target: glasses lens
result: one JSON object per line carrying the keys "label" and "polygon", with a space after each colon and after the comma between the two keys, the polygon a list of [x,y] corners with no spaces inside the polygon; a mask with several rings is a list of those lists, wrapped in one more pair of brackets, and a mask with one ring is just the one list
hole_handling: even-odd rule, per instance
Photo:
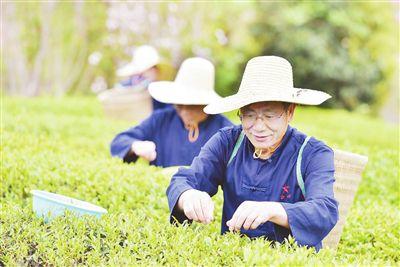
{"label": "glasses lens", "polygon": [[254,113],[244,112],[246,113],[241,114],[241,118],[243,126],[245,127],[249,127],[253,125],[257,117],[258,116]]}

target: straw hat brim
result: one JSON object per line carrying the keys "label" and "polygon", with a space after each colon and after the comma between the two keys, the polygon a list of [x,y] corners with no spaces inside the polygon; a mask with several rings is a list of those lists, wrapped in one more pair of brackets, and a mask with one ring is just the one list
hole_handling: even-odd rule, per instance
{"label": "straw hat brim", "polygon": [[266,92],[265,90],[251,91],[243,91],[238,93],[231,96],[226,97],[219,100],[211,103],[204,108],[204,111],[209,114],[217,114],[232,111],[253,103],[268,101],[274,101],[285,102],[308,105],[318,105],[332,97],[330,95],[321,91],[313,90],[309,89],[295,88],[290,88],[283,90],[271,90]]}
{"label": "straw hat brim", "polygon": [[196,88],[191,89],[181,85],[175,82],[169,81],[160,81],[151,83],[148,88],[150,95],[155,99],[160,102],[171,104],[194,105],[206,105],[212,102],[222,99],[214,90],[203,90]]}
{"label": "straw hat brim", "polygon": [[124,66],[117,70],[117,76],[124,77],[138,74],[143,72],[157,65],[157,62],[150,62],[142,64],[138,64],[134,62],[132,62]]}

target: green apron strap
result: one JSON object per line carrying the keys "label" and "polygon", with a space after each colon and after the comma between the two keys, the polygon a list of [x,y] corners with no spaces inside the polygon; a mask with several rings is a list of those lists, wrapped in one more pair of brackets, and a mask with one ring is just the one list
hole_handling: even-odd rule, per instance
{"label": "green apron strap", "polygon": [[306,194],[304,182],[301,171],[302,154],[304,149],[304,148],[308,142],[311,137],[309,136],[307,136],[302,145],[299,152],[296,165],[296,171],[297,181],[300,188],[304,197],[305,198],[306,198]]}
{"label": "green apron strap", "polygon": [[242,131],[239,136],[237,140],[232,153],[229,160],[227,165],[229,165],[236,155],[240,146],[243,141],[244,137],[244,132]]}

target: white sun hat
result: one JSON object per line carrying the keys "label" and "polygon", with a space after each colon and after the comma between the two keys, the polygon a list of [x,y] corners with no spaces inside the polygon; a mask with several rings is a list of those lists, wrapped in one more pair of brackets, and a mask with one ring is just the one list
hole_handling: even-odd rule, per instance
{"label": "white sun hat", "polygon": [[148,89],[151,96],[158,101],[165,103],[188,105],[205,105],[222,98],[214,91],[214,84],[215,72],[214,65],[208,60],[199,57],[187,58],[183,63],[182,63],[174,81],[159,81],[150,83]]}
{"label": "white sun hat", "polygon": [[138,47],[134,52],[132,60],[130,63],[117,70],[117,76],[129,76],[133,75],[138,74],[145,71],[158,64],[160,60],[158,53],[154,47],[148,45],[144,45]]}
{"label": "white sun hat", "polygon": [[293,76],[291,64],[285,58],[274,56],[259,56],[252,59],[247,63],[239,89],[237,93],[214,102],[205,107],[204,111],[209,114],[216,114],[231,111],[243,107],[252,103],[267,101],[277,101],[301,104],[310,105],[318,105],[331,97],[330,95],[321,91],[313,90],[309,89],[295,88],[293,84]]}

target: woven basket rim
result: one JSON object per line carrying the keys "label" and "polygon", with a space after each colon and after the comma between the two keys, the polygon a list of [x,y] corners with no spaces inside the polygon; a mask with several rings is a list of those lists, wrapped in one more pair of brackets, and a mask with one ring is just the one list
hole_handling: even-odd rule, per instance
{"label": "woven basket rim", "polygon": [[333,149],[334,153],[334,159],[337,161],[350,161],[354,163],[351,165],[360,165],[364,168],[368,161],[368,157],[364,155],[358,154],[351,152],[338,149]]}

